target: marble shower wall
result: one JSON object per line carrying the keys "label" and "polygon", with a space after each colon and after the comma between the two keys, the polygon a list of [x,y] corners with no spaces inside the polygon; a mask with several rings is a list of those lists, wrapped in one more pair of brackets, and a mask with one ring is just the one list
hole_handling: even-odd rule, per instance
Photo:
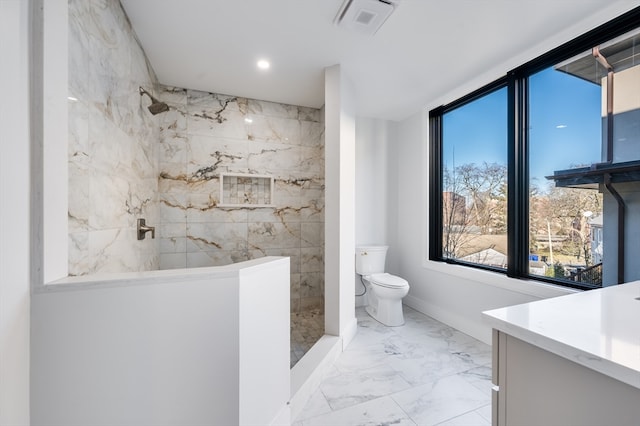
{"label": "marble shower wall", "polygon": [[100,272],[118,272],[159,269],[158,249],[160,240],[148,238],[139,242],[136,238],[136,219],[143,216],[152,227],[159,222],[158,193],[158,145],[160,116],[153,117],[147,110],[148,98],[141,98],[138,92],[139,85],[151,91],[156,86],[156,78],[118,0],[69,0],[69,104],[69,148],[68,152],[69,186],[69,275],[82,275]]}
{"label": "marble shower wall", "polygon": [[[324,127],[322,110],[160,86],[118,0],[69,0],[69,275],[222,265],[268,255],[290,256],[291,260],[291,308],[293,312],[322,307],[324,290]],[[273,208],[236,208],[220,207],[220,172],[270,175],[274,177]],[[171,106],[171,111],[154,116],[148,112],[149,99],[138,94],[140,85]],[[156,239],[136,240],[136,220],[142,216],[156,229]]]}
{"label": "marble shower wall", "polygon": [[[291,257],[291,308],[293,312],[314,308],[322,308],[324,297],[324,129],[322,110],[268,102],[171,87],[161,87],[157,96],[170,105],[171,110],[161,115],[159,163],[160,239],[160,269],[222,265],[270,255]],[[220,173],[233,173],[269,175],[274,177],[273,207],[220,207]]]}

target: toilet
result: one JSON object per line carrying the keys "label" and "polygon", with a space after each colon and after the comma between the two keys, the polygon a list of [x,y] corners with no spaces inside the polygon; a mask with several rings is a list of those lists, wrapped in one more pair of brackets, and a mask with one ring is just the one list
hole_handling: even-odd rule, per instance
{"label": "toilet", "polygon": [[402,278],[384,272],[386,254],[389,246],[360,246],[356,248],[356,272],[362,276],[368,295],[368,303],[365,309],[370,316],[382,324],[389,326],[400,326],[404,324],[404,320],[402,304],[402,298],[408,294],[409,288],[408,282]]}

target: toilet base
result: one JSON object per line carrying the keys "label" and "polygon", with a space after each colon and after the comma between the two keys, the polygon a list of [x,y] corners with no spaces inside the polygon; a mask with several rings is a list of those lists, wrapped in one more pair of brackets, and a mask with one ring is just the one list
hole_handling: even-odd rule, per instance
{"label": "toilet base", "polygon": [[401,300],[396,300],[392,302],[388,300],[384,300],[374,304],[370,304],[365,307],[365,311],[373,318],[384,325],[394,327],[401,326],[405,324],[403,313],[403,309]]}

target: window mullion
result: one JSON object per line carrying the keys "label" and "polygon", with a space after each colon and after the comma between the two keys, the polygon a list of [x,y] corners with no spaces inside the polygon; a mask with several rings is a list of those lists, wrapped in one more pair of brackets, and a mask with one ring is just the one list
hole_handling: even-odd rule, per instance
{"label": "window mullion", "polygon": [[528,218],[529,201],[528,193],[527,130],[527,99],[526,78],[514,73],[510,73],[508,79],[508,156],[508,234],[508,261],[507,276],[515,278],[520,278],[528,275],[529,247]]}
{"label": "window mullion", "polygon": [[442,137],[442,118],[443,110],[440,108],[431,112],[429,126],[430,131],[429,136],[429,200],[429,259],[434,260],[442,260],[443,254],[443,232],[442,225],[443,221],[442,212]]}

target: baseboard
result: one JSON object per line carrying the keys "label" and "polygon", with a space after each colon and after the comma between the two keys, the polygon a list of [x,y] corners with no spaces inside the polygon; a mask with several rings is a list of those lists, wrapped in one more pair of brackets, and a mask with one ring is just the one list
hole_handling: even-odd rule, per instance
{"label": "baseboard", "polygon": [[490,326],[484,324],[480,321],[472,321],[465,317],[453,314],[449,311],[411,295],[407,295],[403,300],[403,303],[411,308],[431,317],[458,330],[475,338],[487,344],[491,344],[491,330]]}
{"label": "baseboard", "polygon": [[345,327],[342,338],[342,350],[344,351],[349,344],[353,339],[357,333],[357,319],[353,318],[351,322]]}

